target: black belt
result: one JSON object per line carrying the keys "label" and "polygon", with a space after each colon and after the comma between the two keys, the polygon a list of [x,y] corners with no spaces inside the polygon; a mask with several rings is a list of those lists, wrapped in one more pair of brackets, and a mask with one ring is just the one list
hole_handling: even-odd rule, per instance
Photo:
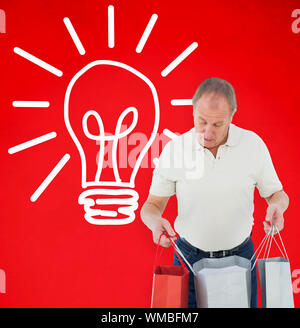
{"label": "black belt", "polygon": [[205,253],[207,255],[211,258],[219,258],[224,257],[230,255],[230,253],[236,251],[247,243],[251,237],[252,233],[252,231],[250,235],[250,236],[245,239],[241,244],[233,248],[228,250],[212,251],[205,251],[195,247],[196,246],[191,245],[187,240],[181,237],[180,238],[184,243],[191,247],[195,248],[201,252]]}

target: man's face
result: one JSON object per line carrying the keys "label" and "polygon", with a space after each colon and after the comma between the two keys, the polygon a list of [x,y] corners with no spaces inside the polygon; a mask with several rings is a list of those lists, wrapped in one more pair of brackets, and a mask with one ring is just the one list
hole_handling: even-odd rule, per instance
{"label": "man's face", "polygon": [[193,111],[195,128],[197,135],[198,142],[203,146],[207,148],[214,148],[226,142],[227,138],[228,129],[232,119],[232,117],[229,105],[225,97],[211,93],[205,93],[199,98]]}

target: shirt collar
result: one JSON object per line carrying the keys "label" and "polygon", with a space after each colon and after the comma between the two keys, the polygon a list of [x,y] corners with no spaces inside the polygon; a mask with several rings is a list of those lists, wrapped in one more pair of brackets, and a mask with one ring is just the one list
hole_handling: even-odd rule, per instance
{"label": "shirt collar", "polygon": [[[238,144],[239,139],[240,135],[240,132],[238,127],[232,123],[230,123],[228,135],[227,139],[224,145],[230,146],[234,146]],[[196,150],[203,149],[204,147],[198,142],[196,134],[195,127],[192,130],[192,132],[194,136],[194,146]]]}

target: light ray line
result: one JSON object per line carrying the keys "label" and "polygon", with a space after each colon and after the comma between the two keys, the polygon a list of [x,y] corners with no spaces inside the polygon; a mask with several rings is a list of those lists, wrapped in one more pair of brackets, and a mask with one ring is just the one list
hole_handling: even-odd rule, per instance
{"label": "light ray line", "polygon": [[150,19],[146,28],[140,40],[136,49],[137,54],[138,53],[141,53],[150,34],[158,17],[158,15],[157,14],[153,14]]}
{"label": "light ray line", "polygon": [[114,26],[114,7],[113,5],[109,5],[108,8],[108,46],[109,48],[113,48],[115,44]]}
{"label": "light ray line", "polygon": [[171,101],[171,105],[176,106],[188,106],[192,105],[192,99],[172,99]]}
{"label": "light ray line", "polygon": [[70,159],[70,155],[69,154],[65,154],[62,158],[57,164],[54,168],[49,174],[46,178],[32,195],[29,199],[33,202],[35,202],[49,185],[60,171],[68,161]]}
{"label": "light ray line", "polygon": [[13,147],[9,148],[8,151],[9,154],[13,154],[17,152],[21,151],[49,140],[54,138],[57,136],[56,132],[52,132],[36,138],[23,143]]}
{"label": "light ray line", "polygon": [[23,50],[18,47],[15,47],[14,50],[15,53],[28,60],[46,70],[59,77],[61,77],[63,74],[64,73],[51,65],[45,62],[38,58]]}
{"label": "light ray line", "polygon": [[165,77],[175,68],[185,59],[198,47],[198,43],[197,42],[193,42],[190,46],[183,51],[179,56],[166,67],[161,73],[162,76]]}
{"label": "light ray line", "polygon": [[12,105],[14,106],[12,107],[25,107],[25,108],[29,107],[44,108],[48,108],[50,105],[51,104],[47,101],[13,101]]}
{"label": "light ray line", "polygon": [[163,131],[163,135],[164,134],[171,139],[174,139],[178,137],[178,136],[177,134],[173,132],[168,129],[164,129]]}
{"label": "light ray line", "polygon": [[80,55],[84,55],[86,52],[75,30],[69,18],[67,17],[66,16],[63,20],[67,29]]}

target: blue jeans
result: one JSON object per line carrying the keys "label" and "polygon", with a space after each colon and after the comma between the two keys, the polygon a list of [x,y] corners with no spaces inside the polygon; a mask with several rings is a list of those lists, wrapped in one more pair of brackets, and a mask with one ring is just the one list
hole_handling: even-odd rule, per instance
{"label": "blue jeans", "polygon": [[[177,238],[176,244],[183,254],[188,262],[192,265],[203,258],[208,258],[210,253],[204,252],[193,246],[188,244],[179,237]],[[233,251],[229,251],[229,256],[234,255],[240,256],[246,258],[250,260],[254,253],[254,246],[250,237],[249,240],[238,249]],[[251,273],[251,301],[250,305],[252,309],[257,307],[257,285],[256,266]],[[190,272],[189,277],[189,283],[188,306],[190,308],[197,308],[194,282],[194,277],[192,272]],[[181,265],[179,259],[174,251],[174,265]],[[252,260],[252,265],[254,264],[255,256]]]}

